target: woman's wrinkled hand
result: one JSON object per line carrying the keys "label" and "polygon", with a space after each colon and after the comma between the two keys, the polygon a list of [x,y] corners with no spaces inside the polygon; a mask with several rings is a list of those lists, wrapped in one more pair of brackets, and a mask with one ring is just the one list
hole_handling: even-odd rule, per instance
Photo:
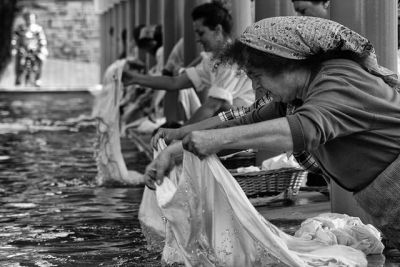
{"label": "woman's wrinkled hand", "polygon": [[221,150],[220,146],[222,145],[218,139],[218,137],[213,135],[210,131],[193,131],[184,137],[183,142],[182,140],[183,148],[199,157],[201,160],[208,156],[216,153]]}
{"label": "woman's wrinkled hand", "polygon": [[164,177],[166,177],[174,166],[174,160],[173,158],[168,152],[162,151],[146,168],[144,176],[144,179],[146,186],[153,190],[155,189],[155,182],[159,185],[161,185],[163,181]]}
{"label": "woman's wrinkled hand", "polygon": [[184,135],[182,133],[180,129],[163,128],[159,128],[155,135],[152,137],[151,142],[151,146],[155,149],[157,148],[157,144],[159,139],[164,139],[165,143],[168,145],[174,140],[180,140],[182,139]]}

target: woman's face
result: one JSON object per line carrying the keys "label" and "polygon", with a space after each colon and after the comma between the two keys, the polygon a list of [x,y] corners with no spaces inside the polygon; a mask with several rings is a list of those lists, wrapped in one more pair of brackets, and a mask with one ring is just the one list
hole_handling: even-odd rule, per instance
{"label": "woman's face", "polygon": [[221,30],[219,26],[215,28],[217,29],[213,30],[208,27],[203,25],[203,19],[198,19],[193,22],[193,26],[196,37],[196,41],[200,43],[203,47],[206,52],[211,52],[215,51],[219,48],[224,44],[224,38]]}
{"label": "woman's face", "polygon": [[310,16],[315,17],[328,18],[329,16],[328,9],[329,5],[329,1],[327,2],[322,2],[324,1],[317,2],[309,1],[305,0],[307,1],[294,1],[293,4],[295,10],[299,15],[304,16]]}
{"label": "woman's face", "polygon": [[288,103],[292,101],[296,98],[296,89],[298,86],[292,82],[291,75],[290,73],[282,73],[275,76],[270,75],[264,70],[259,68],[249,67],[247,70],[247,75],[252,81],[253,88],[257,94],[267,94],[271,97],[273,101],[277,102],[281,102]]}

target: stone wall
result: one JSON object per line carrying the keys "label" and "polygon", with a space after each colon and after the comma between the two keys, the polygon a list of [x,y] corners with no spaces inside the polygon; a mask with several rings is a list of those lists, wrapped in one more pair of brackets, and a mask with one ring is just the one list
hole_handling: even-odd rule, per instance
{"label": "stone wall", "polygon": [[[29,10],[37,14],[37,22],[44,28],[48,42],[49,58],[72,60],[86,62],[99,62],[100,45],[99,28],[99,22],[98,17],[94,12],[94,5],[93,1],[71,1],[49,0],[33,0],[28,1],[20,1],[21,10]],[[22,22],[22,18],[19,17],[16,21],[17,24]]]}

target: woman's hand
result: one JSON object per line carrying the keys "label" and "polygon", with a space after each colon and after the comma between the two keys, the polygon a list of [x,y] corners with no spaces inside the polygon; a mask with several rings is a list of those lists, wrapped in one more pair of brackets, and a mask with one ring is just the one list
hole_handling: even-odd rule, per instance
{"label": "woman's hand", "polygon": [[155,159],[147,166],[145,171],[144,178],[145,183],[150,189],[154,190],[155,188],[154,182],[160,185],[161,185],[163,181],[164,177],[166,177],[174,166],[175,161],[173,156],[167,151],[169,150],[164,150],[158,155],[156,159]]}
{"label": "woman's hand", "polygon": [[181,129],[181,128],[176,129],[166,128],[159,128],[155,135],[152,137],[151,142],[151,146],[155,149],[157,148],[157,144],[159,139],[161,138],[164,139],[165,143],[168,145],[174,140],[180,140],[184,137],[184,133]]}
{"label": "woman's hand", "polygon": [[130,85],[135,83],[136,77],[138,74],[137,70],[131,70],[129,66],[129,63],[125,63],[123,70],[123,71],[122,75],[121,80],[124,86]]}
{"label": "woman's hand", "polygon": [[197,156],[202,159],[208,156],[216,153],[222,149],[222,141],[220,140],[221,136],[214,135],[212,130],[207,131],[196,131],[189,133],[191,134],[186,135],[182,142],[183,148],[189,151]]}

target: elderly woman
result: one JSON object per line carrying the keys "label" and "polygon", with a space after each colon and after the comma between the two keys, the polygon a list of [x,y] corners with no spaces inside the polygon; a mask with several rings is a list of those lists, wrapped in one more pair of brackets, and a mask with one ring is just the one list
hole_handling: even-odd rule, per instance
{"label": "elderly woman", "polygon": [[[400,95],[397,90],[399,85],[396,75],[390,71],[378,65],[373,47],[368,40],[340,24],[325,19],[306,17],[276,17],[260,21],[247,28],[240,38],[224,52],[223,58],[230,63],[236,63],[244,68],[256,88],[261,87],[267,90],[273,100],[272,104],[262,106],[236,121],[236,124],[253,124],[248,126],[190,132],[183,140],[183,147],[201,157],[204,157],[224,149],[235,149],[254,148],[268,150],[273,154],[291,151],[296,152],[307,150],[316,159],[324,174],[347,190],[354,192],[355,198],[362,208],[375,219],[375,223],[392,243],[400,249],[400,194]],[[155,180],[159,182],[180,155],[179,142],[160,155],[149,167],[147,174],[147,182],[151,187],[151,182]],[[289,104],[295,106],[295,112],[286,116],[286,109]]]}

